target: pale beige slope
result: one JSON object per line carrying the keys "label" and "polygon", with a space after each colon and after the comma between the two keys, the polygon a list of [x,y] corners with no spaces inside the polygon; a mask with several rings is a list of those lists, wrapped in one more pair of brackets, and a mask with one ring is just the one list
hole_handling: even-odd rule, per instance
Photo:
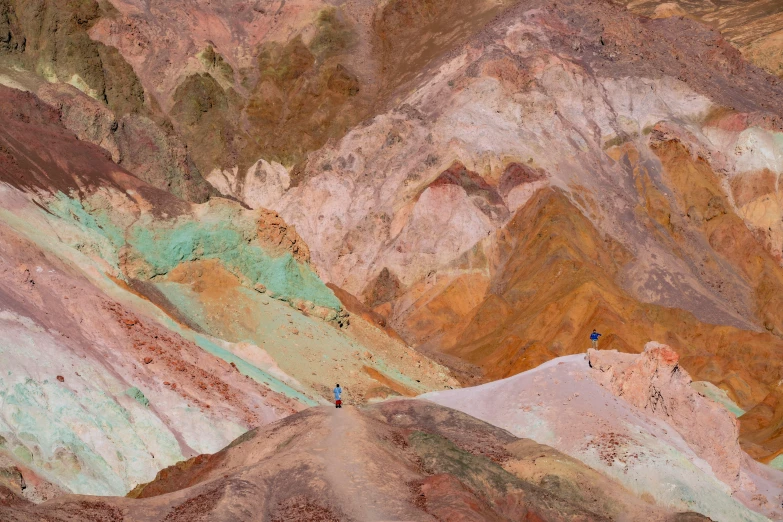
{"label": "pale beige slope", "polygon": [[659,503],[678,509],[690,509],[721,522],[780,519],[781,472],[754,462],[739,448],[737,419],[722,406],[700,395],[689,387],[690,377],[677,363],[677,354],[665,346],[650,342],[642,354],[633,355],[601,350],[554,359],[537,368],[503,380],[472,388],[432,393],[423,398],[470,414],[511,432],[552,446],[617,480],[640,495],[650,495]]}

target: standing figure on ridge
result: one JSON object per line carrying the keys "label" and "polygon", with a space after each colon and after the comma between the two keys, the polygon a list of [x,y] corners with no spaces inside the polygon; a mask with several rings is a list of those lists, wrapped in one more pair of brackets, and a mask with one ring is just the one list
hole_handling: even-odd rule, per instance
{"label": "standing figure on ridge", "polygon": [[341,408],[341,398],[342,390],[339,384],[340,383],[338,383],[333,391],[335,399],[335,407],[337,408]]}
{"label": "standing figure on ridge", "polygon": [[598,333],[595,329],[594,329],[590,335],[591,345],[592,343],[592,348],[597,349],[598,338],[603,334]]}

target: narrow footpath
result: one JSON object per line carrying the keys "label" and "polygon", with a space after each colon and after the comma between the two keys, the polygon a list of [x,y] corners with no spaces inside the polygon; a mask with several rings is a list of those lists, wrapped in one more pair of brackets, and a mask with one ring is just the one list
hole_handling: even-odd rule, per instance
{"label": "narrow footpath", "polygon": [[368,452],[367,442],[372,440],[373,435],[368,430],[357,409],[351,406],[344,406],[340,409],[331,408],[329,423],[330,432],[324,441],[323,454],[325,465],[325,478],[338,498],[336,499],[350,517],[357,522],[396,522],[418,520],[415,507],[405,502],[401,502],[384,489],[383,469],[373,469],[379,465]]}

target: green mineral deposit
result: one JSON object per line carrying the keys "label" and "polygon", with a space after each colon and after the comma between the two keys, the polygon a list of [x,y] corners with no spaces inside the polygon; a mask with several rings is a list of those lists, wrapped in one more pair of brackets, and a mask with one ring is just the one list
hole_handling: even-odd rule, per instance
{"label": "green mineral deposit", "polygon": [[147,407],[149,406],[149,401],[140,390],[136,387],[131,387],[126,390],[125,393],[144,406]]}

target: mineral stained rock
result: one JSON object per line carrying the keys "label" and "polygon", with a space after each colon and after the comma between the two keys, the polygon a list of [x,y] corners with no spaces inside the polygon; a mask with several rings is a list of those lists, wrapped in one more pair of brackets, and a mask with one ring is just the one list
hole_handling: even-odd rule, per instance
{"label": "mineral stained rock", "polygon": [[685,517],[675,509],[641,500],[622,485],[553,448],[525,439],[459,412],[420,400],[390,401],[365,408],[313,408],[244,434],[218,453],[196,457],[162,470],[154,481],[138,486],[125,499],[67,496],[39,506],[0,504],[2,520],[18,522],[50,517],[61,520],[114,515],[128,521],[192,520],[199,516],[214,520],[370,520],[465,521],[494,520],[601,521],[618,520],[667,522],[678,520],[708,520],[696,514]]}
{"label": "mineral stained rock", "polygon": [[536,368],[506,379],[472,388],[429,393],[421,398],[462,411],[522,437],[528,437],[565,453],[608,475],[639,495],[649,495],[658,503],[683,511],[695,511],[717,521],[780,519],[783,514],[776,499],[781,493],[781,472],[755,462],[739,448],[737,419],[721,405],[701,395],[690,387],[690,377],[679,364],[676,352],[666,345],[650,342],[643,353],[636,355],[601,350],[554,359]]}

